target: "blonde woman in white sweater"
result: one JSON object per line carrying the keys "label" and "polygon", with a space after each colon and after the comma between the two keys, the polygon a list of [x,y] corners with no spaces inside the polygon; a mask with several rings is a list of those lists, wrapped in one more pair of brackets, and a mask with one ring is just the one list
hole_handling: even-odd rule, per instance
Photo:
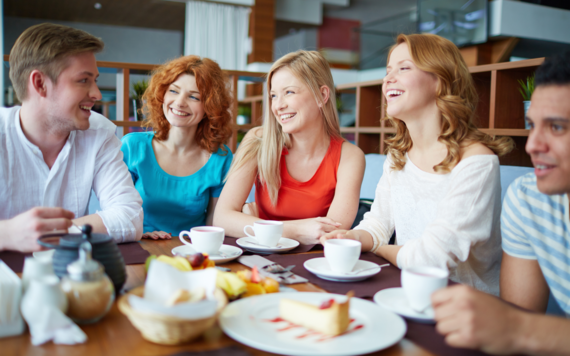
{"label": "blonde woman in white sweater", "polygon": [[[371,251],[401,268],[417,265],[439,266],[449,269],[451,279],[495,295],[499,295],[499,275],[501,259],[500,218],[501,213],[499,163],[497,155],[508,153],[513,147],[513,141],[507,138],[495,139],[477,130],[473,122],[477,100],[477,96],[470,73],[456,46],[440,36],[423,35],[400,35],[389,53],[387,71],[382,88],[387,101],[387,116],[398,133],[388,141],[388,155],[371,210],[354,230],[336,230],[322,237],[321,242],[335,238],[349,238],[361,241],[363,251]],[[394,231],[398,232],[395,245],[387,244]]]}

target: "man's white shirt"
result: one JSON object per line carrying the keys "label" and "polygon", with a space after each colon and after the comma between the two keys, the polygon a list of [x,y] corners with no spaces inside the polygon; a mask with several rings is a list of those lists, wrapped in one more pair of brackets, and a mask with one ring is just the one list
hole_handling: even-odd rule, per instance
{"label": "man's white shirt", "polygon": [[19,117],[20,107],[0,108],[0,220],[10,219],[36,206],[51,207],[60,207],[72,211],[77,218],[86,215],[92,188],[100,202],[101,211],[96,212],[102,219],[107,231],[118,243],[138,240],[142,237],[143,214],[141,197],[134,187],[120,150],[121,142],[115,135],[116,126],[105,117],[95,112],[91,112],[89,129],[72,131],[51,169],[47,165],[39,148],[30,142],[23,133]]}

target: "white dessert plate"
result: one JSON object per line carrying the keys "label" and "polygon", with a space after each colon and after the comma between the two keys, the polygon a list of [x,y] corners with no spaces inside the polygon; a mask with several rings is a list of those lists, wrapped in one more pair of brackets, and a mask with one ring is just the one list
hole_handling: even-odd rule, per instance
{"label": "white dessert plate", "polygon": [[279,302],[281,298],[287,298],[317,305],[328,299],[345,297],[337,294],[302,292],[304,293],[276,293],[256,296],[235,301],[227,305],[219,317],[220,324],[225,333],[237,341],[254,348],[273,353],[289,355],[358,355],[370,353],[387,348],[400,341],[406,333],[406,325],[403,319],[397,315],[368,301],[353,297],[350,302],[350,318],[354,319],[351,323],[347,333],[333,338],[327,338],[322,335],[313,333],[309,334],[307,329],[303,327],[287,328],[288,322],[272,322],[271,320],[279,317]]}
{"label": "white dessert plate", "polygon": [[289,251],[299,246],[299,242],[295,240],[287,238],[282,237],[280,238],[276,247],[271,247],[263,246],[258,244],[257,240],[251,237],[242,237],[235,242],[241,247],[252,252],[260,253],[265,254],[285,252]]}
{"label": "white dessert plate", "polygon": [[[239,248],[234,246],[228,245],[222,245],[220,249],[218,254],[213,254],[209,255],[209,258],[216,263],[220,264],[228,262],[233,260],[242,255],[243,251]],[[197,252],[190,243],[189,245],[184,245],[173,248],[171,251],[172,254],[189,255],[197,253]]]}
{"label": "white dessert plate", "polygon": [[43,260],[52,260],[55,252],[55,249],[48,249],[50,250],[46,250],[33,252],[33,257]]}
{"label": "white dessert plate", "polygon": [[405,294],[403,288],[389,288],[380,291],[375,294],[373,298],[374,302],[387,309],[402,316],[417,322],[424,323],[435,323],[433,308],[429,307],[423,313],[419,313],[412,309],[408,302]]}
{"label": "white dessert plate", "polygon": [[351,282],[364,280],[375,275],[381,271],[381,267],[377,264],[372,262],[361,260],[358,261],[352,271],[364,270],[361,272],[356,273],[352,272],[346,273],[334,272],[331,270],[326,258],[323,257],[317,258],[310,259],[304,262],[304,267],[310,272],[318,276],[319,278],[332,281],[345,282]]}

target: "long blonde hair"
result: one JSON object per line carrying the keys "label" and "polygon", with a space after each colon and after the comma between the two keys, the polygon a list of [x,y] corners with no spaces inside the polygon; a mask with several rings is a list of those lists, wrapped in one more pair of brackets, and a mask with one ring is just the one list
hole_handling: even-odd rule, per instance
{"label": "long blonde hair", "polygon": [[[262,184],[265,184],[272,204],[276,207],[278,199],[278,192],[281,186],[280,167],[280,161],[283,148],[291,148],[291,140],[289,134],[283,132],[281,127],[271,109],[271,78],[279,69],[286,67],[311,90],[317,103],[322,105],[320,109],[323,119],[323,124],[326,136],[341,139],[338,115],[336,108],[336,98],[333,78],[328,63],[319,52],[299,50],[288,54],[282,57],[273,64],[267,75],[267,98],[264,116],[262,137],[255,137],[242,141],[234,159],[228,177],[252,160],[257,160],[258,177]],[[321,86],[328,86],[330,95],[326,103],[322,103]]]}
{"label": "long blonde hair", "polygon": [[[434,74],[438,80],[436,96],[436,105],[441,113],[442,121],[441,132],[438,140],[447,146],[448,153],[445,159],[433,168],[437,172],[449,172],[461,159],[461,143],[481,143],[500,156],[510,152],[514,147],[514,141],[509,137],[496,138],[479,131],[473,122],[478,99],[471,74],[458,48],[450,41],[440,36],[429,34],[416,34],[408,35],[400,34],[389,52],[388,61],[393,50],[399,45],[403,43],[407,44],[414,63],[420,70]],[[396,131],[395,136],[387,140],[388,150],[392,157],[394,170],[402,170],[406,162],[405,155],[411,148],[413,144],[405,123],[397,118],[390,117],[386,114],[386,119],[390,120]]]}

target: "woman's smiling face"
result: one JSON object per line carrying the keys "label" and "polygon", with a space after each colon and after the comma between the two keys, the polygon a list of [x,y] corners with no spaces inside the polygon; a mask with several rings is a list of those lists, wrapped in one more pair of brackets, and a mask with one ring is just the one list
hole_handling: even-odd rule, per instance
{"label": "woman's smiling face", "polygon": [[387,102],[387,112],[390,117],[397,118],[404,121],[409,118],[421,117],[423,112],[435,105],[437,85],[438,81],[435,75],[421,70],[415,65],[406,43],[400,43],[391,53],[387,68],[387,72],[382,89]]}
{"label": "woman's smiling face", "polygon": [[287,133],[294,133],[306,128],[311,125],[322,125],[322,121],[317,121],[318,118],[322,118],[320,107],[309,87],[295,76],[288,67],[283,67],[278,70],[272,75],[270,95],[271,101],[271,109],[277,120],[282,127],[283,131]]}
{"label": "woman's smiling face", "polygon": [[172,83],[171,83],[164,96],[163,111],[166,118],[173,127],[182,127],[197,126],[205,116],[205,113],[201,99],[200,93],[197,86],[195,76],[187,74],[182,74]]}

